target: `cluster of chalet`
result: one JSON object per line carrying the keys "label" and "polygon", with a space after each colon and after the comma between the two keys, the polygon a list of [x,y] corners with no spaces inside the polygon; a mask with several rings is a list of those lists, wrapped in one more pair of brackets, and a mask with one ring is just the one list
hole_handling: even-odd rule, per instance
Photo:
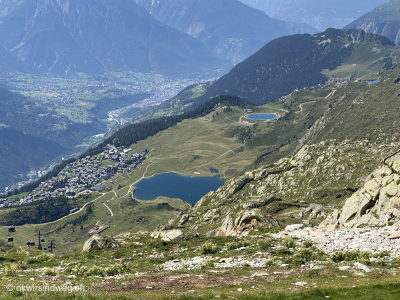
{"label": "cluster of chalet", "polygon": [[[326,83],[322,84],[318,84],[313,87],[319,90],[324,88],[330,85],[335,84],[345,84],[349,82],[351,80],[348,78],[330,78]],[[283,102],[292,96],[293,94],[294,93],[299,91],[299,89],[295,89],[292,93],[285,95],[276,100],[282,102]],[[310,89],[312,88],[307,88],[305,87],[301,90],[305,90]],[[358,81],[357,79],[354,81]]]}
{"label": "cluster of chalet", "polygon": [[103,149],[102,154],[95,156],[88,156],[67,165],[64,169],[59,172],[57,176],[43,182],[27,196],[19,199],[0,199],[0,208],[22,206],[36,201],[54,199],[61,196],[74,197],[79,192],[89,189],[96,191],[102,191],[105,187],[100,183],[109,179],[116,174],[122,174],[127,173],[136,168],[139,163],[145,158],[145,152],[136,153],[130,154],[131,149],[118,149],[113,146],[108,146]]}

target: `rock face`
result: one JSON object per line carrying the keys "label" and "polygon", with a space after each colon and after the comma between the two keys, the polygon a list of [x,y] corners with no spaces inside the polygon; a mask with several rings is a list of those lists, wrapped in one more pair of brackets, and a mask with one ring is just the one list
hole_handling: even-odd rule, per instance
{"label": "rock face", "polygon": [[383,35],[387,37],[391,40],[398,45],[400,45],[400,0],[391,0],[369,12],[359,18],[345,27],[346,28],[360,28],[369,33],[374,33]]}
{"label": "rock face", "polygon": [[289,225],[285,227],[285,231],[290,232],[292,232],[300,229],[304,227],[304,225],[302,224],[291,224],[293,225]]}
{"label": "rock face", "polygon": [[185,237],[184,233],[180,230],[176,229],[173,230],[157,231],[156,231],[151,234],[152,237],[155,238],[160,238],[164,241],[175,241],[183,239]]}
{"label": "rock face", "polygon": [[367,177],[364,186],[350,197],[347,200],[340,214],[336,213],[335,216],[331,215],[325,221],[321,223],[321,227],[336,224],[349,228],[358,227],[362,225],[377,225],[382,226],[392,222],[397,221],[400,214],[400,154],[396,154],[385,159],[385,164]]}
{"label": "rock face", "polygon": [[261,227],[279,227],[278,222],[274,219],[270,217],[264,215],[261,211],[257,210],[253,210],[249,211],[243,211],[239,213],[233,222],[231,215],[228,215],[223,222],[217,233],[217,236],[243,236],[247,235],[254,229]]}
{"label": "rock face", "polygon": [[110,248],[115,249],[120,248],[120,244],[118,243],[112,238],[105,236],[100,235],[98,234],[94,234],[90,239],[85,242],[83,248],[83,252],[87,252],[105,249],[106,248]]}
{"label": "rock face", "polygon": [[326,218],[327,216],[327,211],[321,204],[317,204],[313,203],[303,211],[299,214],[299,218],[302,219],[315,220],[313,219]]}

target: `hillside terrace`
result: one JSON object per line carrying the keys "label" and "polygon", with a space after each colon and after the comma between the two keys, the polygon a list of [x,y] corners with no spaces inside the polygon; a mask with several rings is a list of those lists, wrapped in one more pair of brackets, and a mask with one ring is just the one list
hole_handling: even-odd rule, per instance
{"label": "hillside terrace", "polygon": [[109,179],[116,174],[125,174],[135,169],[139,163],[143,161],[145,157],[145,152],[129,154],[129,150],[119,149],[113,146],[108,146],[103,149],[102,154],[95,156],[88,156],[69,164],[54,177],[44,182],[41,182],[39,186],[26,196],[21,198],[9,199],[0,199],[0,208],[15,207],[30,204],[37,201],[50,200],[61,196],[74,197],[77,192],[89,189],[100,183]]}

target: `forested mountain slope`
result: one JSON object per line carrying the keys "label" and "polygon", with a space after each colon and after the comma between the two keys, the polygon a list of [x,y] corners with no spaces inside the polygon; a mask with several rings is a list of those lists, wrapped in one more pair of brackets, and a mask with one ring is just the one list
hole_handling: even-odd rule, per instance
{"label": "forested mountain slope", "polygon": [[331,29],[313,36],[309,35],[297,35],[279,38],[269,43],[254,55],[235,67],[226,75],[217,80],[207,91],[206,96],[218,94],[233,94],[249,98],[258,103],[272,101],[292,92],[293,90],[325,83],[328,78],[321,72],[326,69],[333,70],[343,64],[350,58],[365,48],[369,48],[371,52],[374,47],[381,47],[390,46],[391,42],[386,38],[376,35],[371,35],[359,30],[350,30],[346,31]]}

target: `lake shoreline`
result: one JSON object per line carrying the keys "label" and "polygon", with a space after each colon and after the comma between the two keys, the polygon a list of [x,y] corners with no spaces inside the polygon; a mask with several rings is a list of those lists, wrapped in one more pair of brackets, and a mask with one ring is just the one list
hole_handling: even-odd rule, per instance
{"label": "lake shoreline", "polygon": [[185,175],[175,172],[162,172],[142,179],[136,183],[132,192],[135,199],[142,201],[153,201],[160,197],[175,198],[180,199],[192,205],[196,204],[201,198],[209,192],[216,190],[226,182],[221,179],[219,174],[215,174],[214,176],[198,176],[194,175],[190,176]]}

